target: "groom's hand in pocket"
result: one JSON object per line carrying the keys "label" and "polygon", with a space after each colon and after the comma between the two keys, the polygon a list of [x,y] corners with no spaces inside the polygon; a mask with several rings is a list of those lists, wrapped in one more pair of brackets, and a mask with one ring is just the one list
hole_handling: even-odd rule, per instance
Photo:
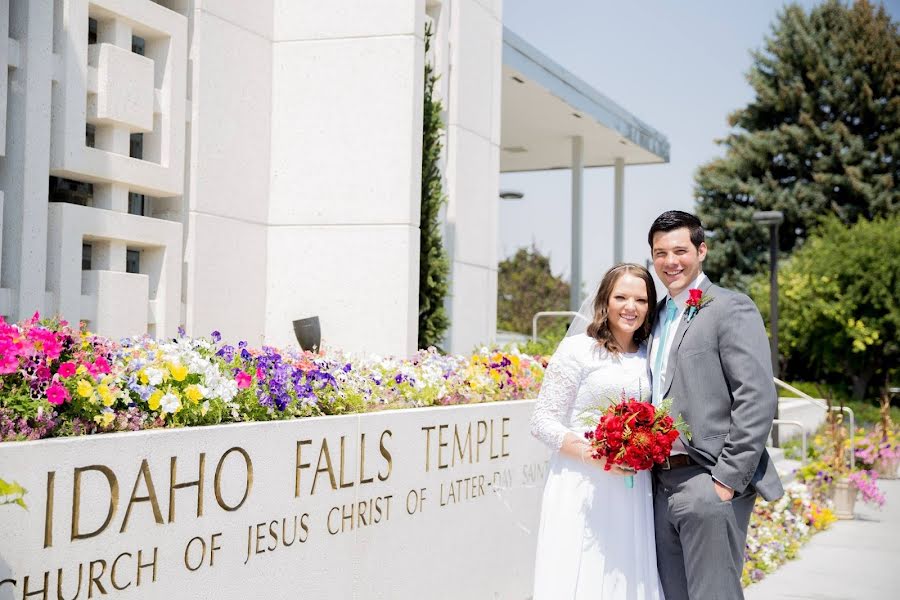
{"label": "groom's hand in pocket", "polygon": [[713,480],[714,487],[716,493],[720,499],[724,502],[729,501],[734,497],[734,490],[723,484],[714,479]]}

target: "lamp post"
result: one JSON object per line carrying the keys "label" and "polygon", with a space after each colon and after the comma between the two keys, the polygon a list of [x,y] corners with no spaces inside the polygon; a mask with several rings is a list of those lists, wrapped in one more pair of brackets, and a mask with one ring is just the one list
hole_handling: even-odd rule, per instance
{"label": "lamp post", "polygon": [[[771,359],[774,377],[779,377],[778,342],[778,295],[777,272],[778,244],[778,228],[784,219],[783,213],[779,211],[758,211],[753,214],[753,221],[761,225],[768,226],[770,234],[770,335]],[[773,429],[772,435],[774,447],[779,447],[778,430],[777,424]],[[776,399],[776,419],[778,418],[777,397]]]}

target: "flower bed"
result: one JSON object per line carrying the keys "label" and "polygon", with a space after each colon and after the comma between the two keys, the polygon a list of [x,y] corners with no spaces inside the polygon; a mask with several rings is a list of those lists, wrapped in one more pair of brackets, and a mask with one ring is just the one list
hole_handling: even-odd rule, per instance
{"label": "flower bed", "polygon": [[543,361],[511,350],[504,352],[485,349],[469,357],[438,354],[434,349],[422,350],[409,359],[351,356],[339,352],[311,353],[296,349],[252,348],[242,341],[235,346],[223,343],[217,331],[208,338],[190,338],[182,334],[170,341],[138,336],[118,342],[71,327],[64,321],[43,320],[36,316],[20,324],[8,324],[0,318],[0,440],[9,441],[104,432],[270,420],[433,405],[444,405],[536,397],[543,374]]}
{"label": "flower bed", "polygon": [[[891,431],[886,435],[877,428],[867,432],[862,426],[855,432],[857,469],[851,471],[847,462],[849,447],[845,438],[839,439],[839,461],[834,459],[834,440],[829,437],[828,426],[814,436],[807,450],[807,463],[796,472],[797,480],[786,487],[786,495],[774,503],[758,502],[752,515],[748,535],[742,581],[745,586],[760,580],[786,561],[796,557],[799,549],[813,534],[826,528],[837,519],[832,499],[838,478],[845,477],[862,501],[880,508],[885,502],[885,495],[877,485],[878,473],[870,468],[880,459],[895,459],[898,453],[896,431]],[[836,471],[836,463],[842,464],[844,468]]]}
{"label": "flower bed", "polygon": [[773,502],[757,501],[752,514],[747,537],[742,583],[746,586],[756,582],[773,572],[783,563],[796,557],[801,546],[807,542],[812,534],[827,528],[836,518],[827,500],[817,500],[808,485],[798,482],[793,482],[786,486],[784,496]]}

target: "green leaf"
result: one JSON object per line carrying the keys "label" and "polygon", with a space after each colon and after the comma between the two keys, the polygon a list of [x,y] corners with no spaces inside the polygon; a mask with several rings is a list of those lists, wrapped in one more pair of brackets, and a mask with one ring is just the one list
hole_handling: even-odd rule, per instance
{"label": "green leaf", "polygon": [[2,479],[0,479],[0,505],[13,504],[18,505],[27,510],[27,506],[24,501],[24,497],[27,492],[27,490],[16,482],[9,483]]}

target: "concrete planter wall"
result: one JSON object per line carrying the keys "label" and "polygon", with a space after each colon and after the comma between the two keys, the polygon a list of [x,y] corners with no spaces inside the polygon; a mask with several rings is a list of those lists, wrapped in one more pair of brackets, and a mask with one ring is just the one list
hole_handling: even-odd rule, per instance
{"label": "concrete planter wall", "polygon": [[39,598],[235,598],[527,598],[530,594],[535,537],[549,452],[528,434],[528,422],[534,402],[522,401],[175,430],[165,430],[0,444],[0,477],[27,487],[28,510],[0,505],[0,599]]}

